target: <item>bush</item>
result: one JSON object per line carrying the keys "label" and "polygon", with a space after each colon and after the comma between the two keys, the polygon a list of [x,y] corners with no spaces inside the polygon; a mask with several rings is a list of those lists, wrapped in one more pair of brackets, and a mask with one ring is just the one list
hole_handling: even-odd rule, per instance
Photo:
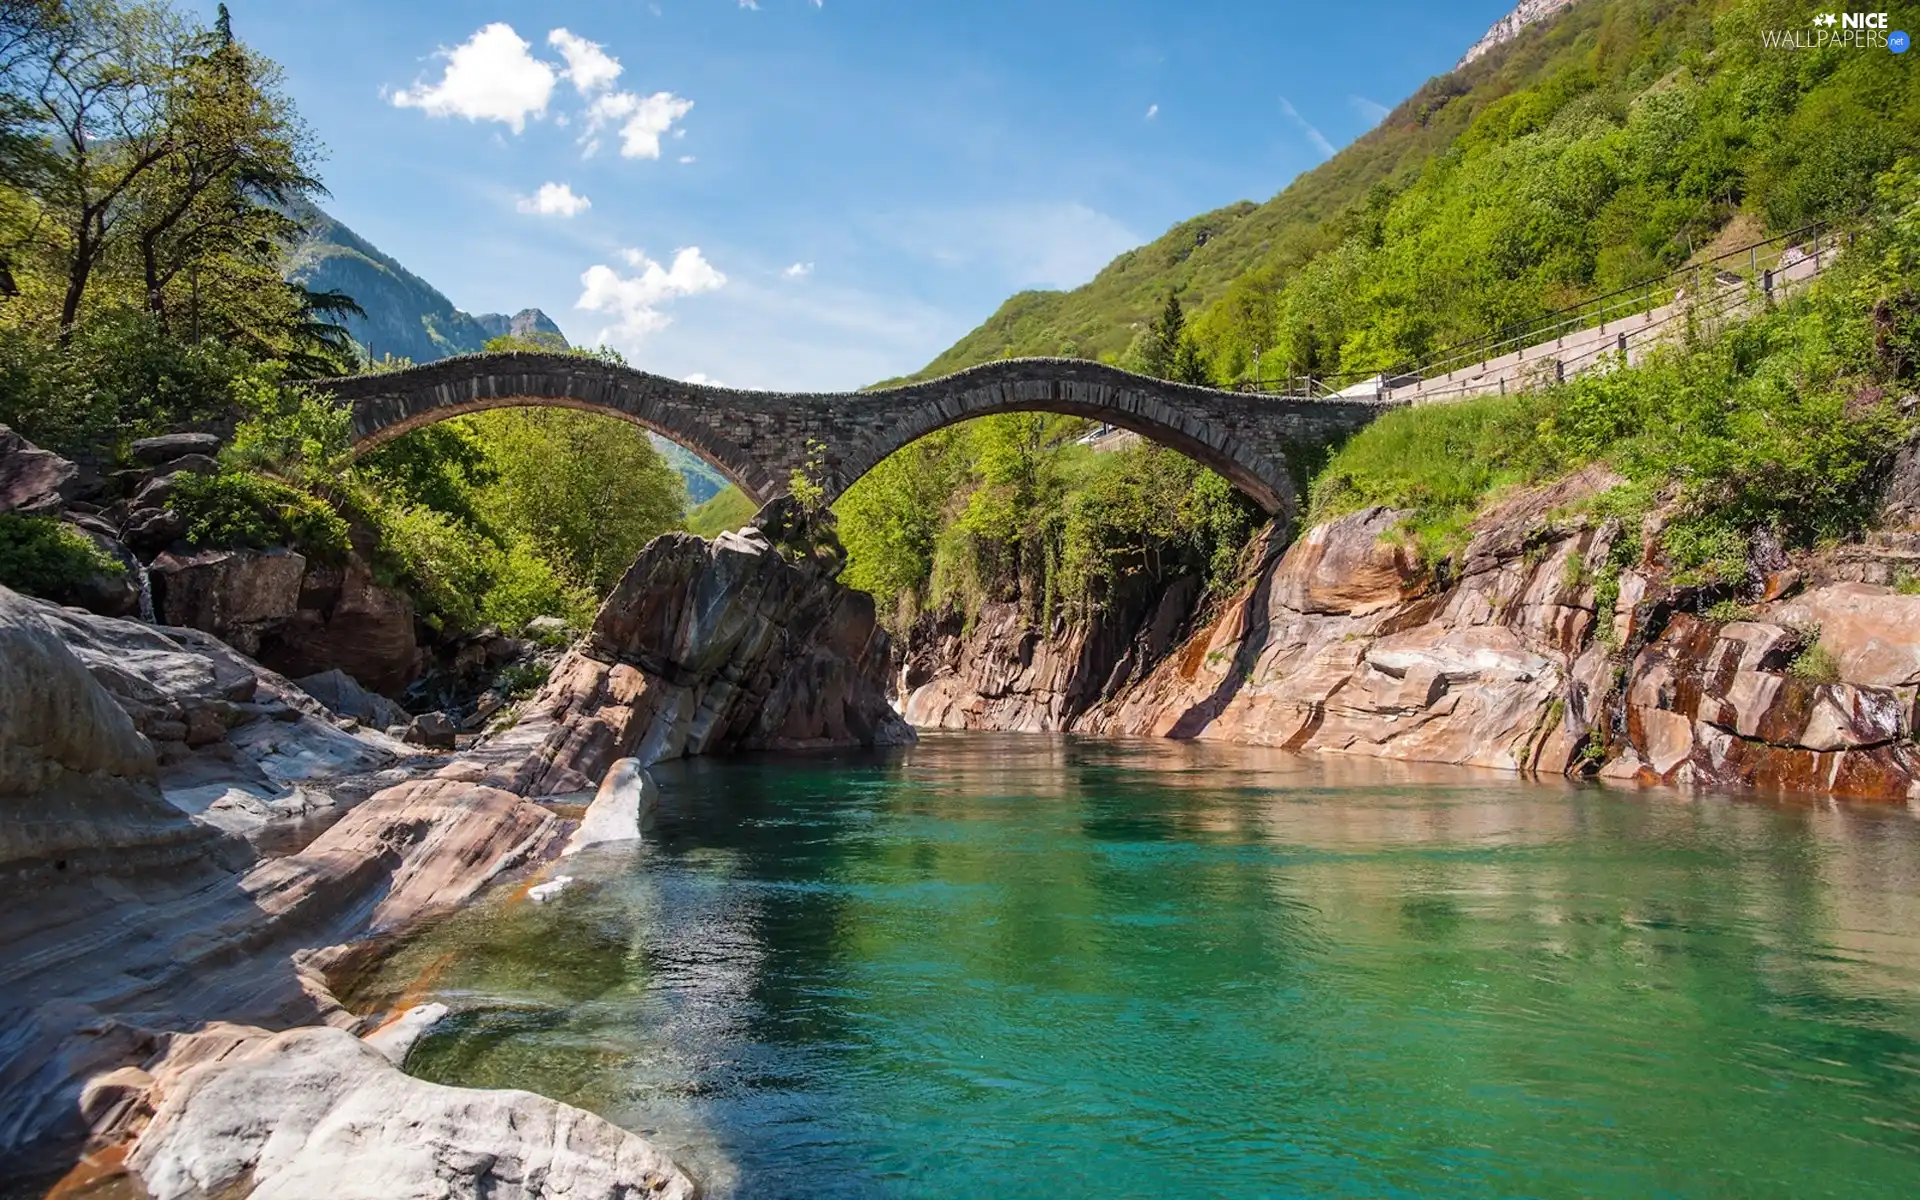
{"label": "bush", "polygon": [[599,600],[588,590],[569,584],[530,543],[514,538],[491,564],[491,581],[481,605],[482,618],[507,630],[523,629],[535,616],[557,616],[582,629],[592,620]]}
{"label": "bush", "polygon": [[498,550],[452,519],[424,506],[384,505],[371,512],[380,537],[375,564],[414,594],[421,615],[433,626],[448,631],[471,630],[481,624],[481,604],[491,582],[490,559]]}
{"label": "bush", "polygon": [[234,383],[248,370],[246,354],[211,338],[194,343],[166,335],[147,313],[131,310],[112,310],[94,315],[77,327],[68,345],[60,346],[50,330],[9,328],[0,339],[0,420],[43,447],[69,454],[109,446],[224,414],[232,404]]}
{"label": "bush", "polygon": [[166,505],[185,522],[184,540],[195,547],[247,547],[261,549],[286,546],[322,561],[340,561],[351,549],[347,522],[323,500],[280,481],[247,472],[228,471],[208,476],[189,475],[181,478]]}
{"label": "bush", "polygon": [[1841,682],[1841,674],[1838,660],[1830,650],[1817,642],[1803,650],[1794,658],[1788,669],[1790,676],[1809,682],[1820,684],[1833,684]]}
{"label": "bush", "polygon": [[95,576],[123,574],[125,565],[77,528],[50,517],[27,517],[0,513],[0,584],[27,594],[62,601]]}

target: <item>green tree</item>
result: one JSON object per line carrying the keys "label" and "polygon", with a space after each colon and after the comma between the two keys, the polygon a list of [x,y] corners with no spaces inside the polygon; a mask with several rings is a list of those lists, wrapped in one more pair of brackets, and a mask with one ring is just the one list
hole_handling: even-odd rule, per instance
{"label": "green tree", "polygon": [[1170,290],[1160,312],[1148,323],[1141,354],[1141,366],[1144,373],[1160,378],[1170,378],[1182,343],[1186,325],[1185,314],[1177,291]]}

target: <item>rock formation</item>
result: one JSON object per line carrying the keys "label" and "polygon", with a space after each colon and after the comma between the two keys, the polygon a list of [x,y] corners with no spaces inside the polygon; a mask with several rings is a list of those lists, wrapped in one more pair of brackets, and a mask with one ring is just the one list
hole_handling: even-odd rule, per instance
{"label": "rock formation", "polygon": [[323,1172],[331,1195],[431,1196],[453,1187],[511,1196],[691,1195],[691,1184],[645,1143],[578,1111],[523,1093],[468,1092],[417,1083],[343,1032],[363,1024],[334,1001],[319,971],[351,952],[344,944],[373,932],[398,930],[466,900],[496,877],[554,849],[565,824],[548,809],[449,769],[379,790],[293,854],[266,858],[219,827],[220,805],[196,806],[205,778],[175,787],[174,770],[222,770],[270,788],[297,776],[324,790],[349,772],[393,760],[388,739],[340,731],[313,699],[204,634],[113,620],[39,604],[0,591],[0,873],[23,899],[0,914],[0,1161],[8,1175],[33,1167],[33,1154],[92,1132],[107,1145],[138,1137],[133,1164],[153,1195],[209,1197],[248,1179],[256,1195],[308,1195]]}
{"label": "rock formation", "polygon": [[[1619,575],[1619,595],[1603,616],[1599,585],[1622,532],[1614,525],[1559,516],[1615,481],[1599,468],[1513,497],[1478,518],[1448,580],[1436,580],[1392,534],[1405,514],[1376,507],[1314,527],[1283,553],[1267,535],[1252,548],[1240,585],[1196,615],[1156,608],[1107,630],[1042,633],[991,607],[968,636],[953,622],[915,631],[906,672],[910,720],[955,728],[1065,729],[1110,734],[1214,739],[1295,749],[1559,774],[1597,770],[1610,779],[1897,798],[1918,794],[1920,750],[1913,742],[1920,650],[1906,630],[1920,629],[1920,598],[1888,587],[1906,551],[1900,535],[1812,559],[1772,580],[1775,597],[1736,621],[1714,622],[1693,611],[1648,557]],[[1151,649],[1169,641],[1168,627],[1183,627],[1183,637],[1148,669],[1086,652],[1099,639]],[[1832,679],[1792,666],[1815,648],[1833,662]]]}
{"label": "rock formation", "polygon": [[906,743],[914,736],[886,699],[890,641],[876,620],[872,598],[833,581],[835,562],[783,555],[760,529],[751,528],[707,542],[691,535],[667,534],[650,543],[604,605],[582,644],[562,659],[544,688],[522,710],[517,726],[490,742],[488,782],[528,796],[590,791],[616,760],[631,757],[645,765],[672,758],[755,749],[797,749]]}
{"label": "rock formation", "polygon": [[1555,15],[1574,4],[1578,0],[1520,0],[1518,6],[1511,12],[1494,23],[1483,36],[1470,47],[1455,66],[1454,70],[1459,70],[1500,45],[1512,40],[1528,27]]}

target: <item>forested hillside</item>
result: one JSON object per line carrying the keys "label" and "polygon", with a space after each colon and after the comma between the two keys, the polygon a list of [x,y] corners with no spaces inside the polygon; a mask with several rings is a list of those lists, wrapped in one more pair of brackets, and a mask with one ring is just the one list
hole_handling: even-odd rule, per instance
{"label": "forested hillside", "polygon": [[[1808,11],[1778,0],[1583,0],[1413,94],[1374,130],[1264,204],[1237,204],[1194,219],[1118,259],[1079,290],[1023,293],[920,373],[931,376],[1000,357],[1035,354],[1096,357],[1151,374],[1220,385],[1254,376],[1357,377],[1404,367],[1451,343],[1480,337],[1745,242],[1826,219],[1881,230],[1911,211],[1911,159],[1920,148],[1920,73],[1909,55],[1767,48],[1762,30],[1807,28]],[[1637,489],[1620,510],[1639,512],[1686,480],[1694,515],[1675,527],[1679,558],[1711,578],[1734,573],[1748,536],[1761,528],[1792,541],[1857,531],[1875,465],[1901,428],[1898,418],[1857,397],[1866,377],[1890,392],[1908,369],[1861,346],[1879,320],[1883,348],[1899,343],[1905,268],[1830,283],[1819,298],[1716,346],[1684,346],[1642,370],[1529,398],[1405,414],[1357,437],[1311,489],[1314,516],[1369,502],[1408,506],[1425,514],[1409,533],[1442,570],[1451,530],[1500,486],[1598,460],[1628,469]],[[897,624],[927,609],[1017,597],[1036,618],[1097,605],[1119,582],[1218,572],[1252,515],[1212,477],[1158,447],[1096,457],[1076,441],[1077,424],[1009,415],[946,431],[901,452],[850,490],[838,506],[854,578],[894,604]],[[1296,463],[1303,485],[1320,465]]]}
{"label": "forested hillside", "polygon": [[1060,354],[1122,362],[1171,289],[1182,292],[1200,350],[1222,382],[1249,376],[1257,355],[1266,374],[1369,374],[1414,362],[1436,349],[1659,274],[1696,257],[1723,235],[1734,242],[1854,210],[1870,194],[1873,177],[1920,146],[1920,87],[1906,55],[1767,48],[1762,30],[1807,28],[1807,6],[1782,0],[1584,0],[1455,72],[1429,81],[1362,138],[1264,204],[1240,203],[1192,219],[1116,261],[1074,292],[1022,292],[920,374],[934,375],[1007,355]]}

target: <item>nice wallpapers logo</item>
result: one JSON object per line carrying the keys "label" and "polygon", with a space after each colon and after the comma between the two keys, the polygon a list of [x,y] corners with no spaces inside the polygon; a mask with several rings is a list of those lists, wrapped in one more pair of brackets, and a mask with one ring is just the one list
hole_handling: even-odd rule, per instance
{"label": "nice wallpapers logo", "polygon": [[1887,50],[1894,54],[1904,54],[1910,46],[1909,34],[1902,30],[1890,30],[1888,13],[1822,12],[1811,18],[1810,29],[1762,30],[1762,41],[1768,48],[1795,49]]}

